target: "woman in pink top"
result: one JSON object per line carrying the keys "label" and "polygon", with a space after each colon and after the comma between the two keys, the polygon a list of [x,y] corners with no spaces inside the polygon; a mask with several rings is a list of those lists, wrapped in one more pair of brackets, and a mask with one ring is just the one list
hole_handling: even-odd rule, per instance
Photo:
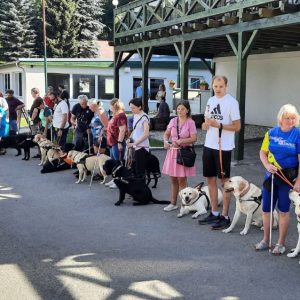
{"label": "woman in pink top", "polygon": [[[177,151],[180,146],[186,146],[191,145],[196,142],[197,138],[197,134],[195,122],[192,120],[191,115],[190,105],[188,101],[184,100],[177,104],[176,110],[177,116],[171,120],[164,134],[164,148],[167,149],[167,154],[163,166],[162,173],[170,176],[171,184],[171,202],[168,206],[164,208],[164,211],[169,211],[177,209],[177,196],[179,191],[187,186],[187,176],[195,176],[196,174],[195,166],[191,167],[186,167],[182,165],[177,164]],[[178,125],[178,131],[177,128],[177,123]]]}

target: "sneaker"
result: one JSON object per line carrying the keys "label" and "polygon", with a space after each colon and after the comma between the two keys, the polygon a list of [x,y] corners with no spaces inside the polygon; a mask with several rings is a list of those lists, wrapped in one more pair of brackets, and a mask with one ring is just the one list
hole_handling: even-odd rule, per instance
{"label": "sneaker", "polygon": [[169,204],[168,206],[164,207],[164,209],[163,210],[168,212],[169,211],[175,210],[179,207],[178,206],[173,204]]}
{"label": "sneaker", "polygon": [[211,228],[214,230],[219,230],[224,229],[230,226],[230,218],[226,219],[225,217],[221,215],[219,218],[220,218],[219,221],[216,222]]}
{"label": "sneaker", "polygon": [[269,247],[268,243],[265,241],[263,240],[259,242],[255,245],[255,250],[258,251],[267,250]]}
{"label": "sneaker", "polygon": [[220,215],[216,216],[211,213],[209,215],[202,219],[198,220],[198,223],[201,225],[205,225],[215,223],[219,221],[220,219]]}
{"label": "sneaker", "polygon": [[108,187],[113,184],[114,184],[114,180],[112,178],[112,180],[106,183],[105,182],[105,186],[109,186]]}
{"label": "sneaker", "polygon": [[283,245],[277,244],[276,244],[272,252],[273,255],[277,255],[278,256],[284,254],[286,249],[285,248]]}
{"label": "sneaker", "polygon": [[113,183],[108,187],[112,189],[117,189],[117,187],[115,183]]}

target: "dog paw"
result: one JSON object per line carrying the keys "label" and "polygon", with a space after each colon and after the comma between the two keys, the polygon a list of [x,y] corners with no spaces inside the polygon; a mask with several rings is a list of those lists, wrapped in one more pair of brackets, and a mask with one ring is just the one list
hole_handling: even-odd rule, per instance
{"label": "dog paw", "polygon": [[244,230],[240,232],[240,236],[241,234],[242,236],[247,234],[248,231],[246,230]]}
{"label": "dog paw", "polygon": [[178,214],[177,217],[180,218],[184,216],[182,214]]}
{"label": "dog paw", "polygon": [[298,254],[297,252],[291,252],[293,253],[289,253],[288,252],[287,257],[292,258],[296,257]]}
{"label": "dog paw", "polygon": [[80,180],[79,180],[74,183],[78,184],[80,183]]}
{"label": "dog paw", "polygon": [[121,203],[117,202],[113,205],[118,206],[120,206]]}
{"label": "dog paw", "polygon": [[232,229],[228,228],[221,231],[224,233],[228,233],[231,232]]}
{"label": "dog paw", "polygon": [[195,219],[199,216],[196,214],[195,214],[191,216],[193,217],[191,218]]}

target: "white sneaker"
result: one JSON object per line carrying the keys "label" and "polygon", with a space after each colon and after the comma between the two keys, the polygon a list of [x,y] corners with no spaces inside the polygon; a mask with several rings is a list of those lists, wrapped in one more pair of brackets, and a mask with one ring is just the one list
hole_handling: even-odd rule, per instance
{"label": "white sneaker", "polygon": [[106,183],[105,182],[105,186],[109,186],[108,187],[113,184],[114,184],[114,179],[112,179],[112,180]]}
{"label": "white sneaker", "polygon": [[112,184],[108,187],[112,189],[117,189],[117,187],[115,183]]}
{"label": "white sneaker", "polygon": [[162,210],[166,211],[170,211],[175,210],[179,207],[178,206],[173,204],[169,204],[168,206],[164,207],[165,208]]}

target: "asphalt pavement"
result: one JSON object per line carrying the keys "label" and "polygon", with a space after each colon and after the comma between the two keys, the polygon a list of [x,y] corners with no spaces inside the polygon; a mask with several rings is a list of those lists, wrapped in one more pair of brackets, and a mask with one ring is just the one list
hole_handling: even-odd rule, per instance
{"label": "asphalt pavement", "polygon": [[[104,299],[108,300],[169,299],[298,299],[300,292],[300,257],[292,259],[286,256],[276,257],[267,252],[254,252],[254,244],[262,239],[262,231],[252,226],[247,236],[240,236],[239,232],[244,224],[245,216],[241,219],[232,233],[225,234],[219,231],[211,231],[210,226],[201,226],[189,215],[180,219],[176,217],[178,211],[164,212],[162,205],[134,206],[129,198],[119,208],[113,205],[119,193],[95,182],[89,190],[89,181],[81,184],[75,184],[74,170],[70,170],[48,174],[41,174],[37,158],[26,162],[15,156],[16,150],[10,149],[5,156],[0,156],[0,299]],[[257,185],[261,185],[263,172],[258,156],[260,142],[250,142],[245,144],[245,159],[232,167],[232,175],[240,175]],[[152,190],[155,198],[168,201],[170,185],[168,177],[162,175],[157,188]],[[298,237],[296,226],[296,218],[292,208],[290,226],[286,244],[288,251],[296,245]],[[201,167],[202,148],[197,148],[197,173],[202,174]],[[188,180],[192,187],[204,179],[199,175]],[[152,152],[158,156],[162,165],[165,154],[164,150],[156,150]],[[230,217],[233,217],[235,205],[232,197]],[[273,244],[275,244],[278,232],[273,232]],[[37,152],[34,148],[32,155]]]}

